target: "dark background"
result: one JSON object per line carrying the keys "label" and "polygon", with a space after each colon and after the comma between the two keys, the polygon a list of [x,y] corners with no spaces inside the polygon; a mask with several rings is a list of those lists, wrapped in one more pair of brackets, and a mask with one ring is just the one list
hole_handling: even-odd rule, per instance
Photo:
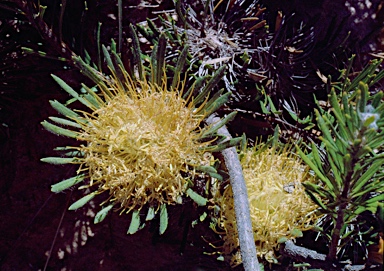
{"label": "dark background", "polygon": [[[43,270],[47,263],[47,270],[197,270],[230,270],[225,263],[216,261],[216,256],[203,255],[203,251],[212,251],[201,236],[208,240],[215,240],[214,234],[202,224],[185,234],[186,225],[199,216],[192,203],[170,209],[170,224],[165,234],[159,237],[156,233],[156,226],[147,225],[144,229],[132,236],[126,234],[129,224],[129,216],[112,213],[100,224],[94,225],[92,216],[98,207],[96,202],[76,211],[66,211],[70,203],[82,196],[77,190],[56,194],[50,193],[50,185],[74,175],[76,168],[71,166],[54,166],[40,162],[40,158],[55,155],[53,147],[77,144],[72,140],[54,135],[44,130],[39,122],[58,114],[49,106],[49,100],[55,99],[63,102],[70,98],[53,81],[49,74],[55,74],[75,88],[88,81],[69,64],[60,61],[22,53],[22,46],[44,51],[53,56],[59,56],[57,49],[41,37],[35,29],[22,14],[15,14],[12,3],[0,1],[0,190],[0,270]],[[347,31],[352,31],[350,47],[356,53],[363,64],[370,51],[383,49],[381,32],[383,9],[372,20],[371,15],[376,14],[379,1],[370,1],[373,6],[356,10],[356,16],[350,16],[344,1],[297,1],[264,1],[272,14],[282,9],[285,14],[296,12],[299,19],[314,23],[319,43],[324,41],[330,27],[341,26],[338,30],[341,38]],[[97,56],[95,32],[98,21],[102,22],[101,40],[102,44],[109,44],[111,38],[117,38],[117,0],[87,1],[88,9],[85,13],[84,1],[68,0],[63,22],[63,39],[74,52],[83,56],[85,48],[94,60]],[[158,7],[136,7],[141,1],[124,1],[124,36],[126,37],[129,24],[139,22],[152,15],[152,11],[172,8],[172,1],[148,1]],[[44,19],[58,36],[58,18],[60,1],[50,1]],[[363,23],[355,24],[355,19],[364,15],[366,11],[370,13]],[[46,260],[50,250],[52,254],[49,261]]]}

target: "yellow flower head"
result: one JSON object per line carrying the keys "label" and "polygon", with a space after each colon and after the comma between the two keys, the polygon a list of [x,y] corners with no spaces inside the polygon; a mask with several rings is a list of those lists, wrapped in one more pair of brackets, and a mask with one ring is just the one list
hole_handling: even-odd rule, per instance
{"label": "yellow flower head", "polygon": [[91,114],[85,114],[86,120],[78,139],[87,142],[78,148],[85,156],[79,159],[83,170],[87,170],[90,180],[90,185],[98,184],[100,192],[109,191],[112,201],[117,201],[123,208],[128,210],[140,208],[147,203],[153,206],[158,206],[163,203],[171,204],[177,202],[186,189],[186,182],[185,177],[194,177],[192,167],[204,161],[201,148],[204,144],[199,142],[199,126],[204,116],[195,114],[193,106],[188,106],[186,101],[180,97],[176,91],[169,91],[142,81],[137,92],[134,84],[126,83],[124,90],[117,84],[111,84],[110,89],[113,96],[108,96],[108,101],[100,104],[100,107]]}
{"label": "yellow flower head", "polygon": [[[316,217],[315,213],[316,207],[306,195],[304,189],[301,183],[307,176],[307,169],[297,157],[293,156],[289,149],[285,148],[281,152],[277,152],[275,148],[259,149],[263,144],[251,149],[246,150],[242,157],[241,162],[246,183],[250,206],[250,211],[255,242],[257,248],[258,256],[271,262],[275,262],[274,250],[278,247],[280,241],[294,238],[299,236],[302,230],[307,230],[311,228],[314,222]],[[218,198],[218,204],[221,210],[218,227],[225,231],[223,238],[224,242],[223,249],[223,253],[234,267],[242,262],[239,250],[239,243],[233,202],[232,189],[228,186],[221,197]]]}

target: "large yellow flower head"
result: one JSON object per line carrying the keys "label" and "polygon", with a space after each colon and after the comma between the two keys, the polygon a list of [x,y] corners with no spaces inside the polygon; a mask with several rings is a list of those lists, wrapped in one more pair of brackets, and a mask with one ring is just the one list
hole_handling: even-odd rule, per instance
{"label": "large yellow flower head", "polygon": [[[106,206],[95,215],[95,223],[101,222],[113,206],[128,213],[133,210],[129,233],[137,232],[140,221],[139,212],[144,206],[148,209],[147,220],[151,220],[160,209],[160,234],[166,229],[167,214],[166,205],[180,203],[185,193],[200,205],[204,205],[208,201],[193,191],[196,172],[211,174],[215,174],[216,170],[210,166],[210,152],[217,151],[238,144],[240,138],[222,143],[218,140],[217,130],[233,118],[235,114],[231,113],[217,123],[205,127],[203,122],[206,117],[213,113],[229,99],[230,92],[224,94],[222,89],[209,98],[209,93],[224,74],[225,67],[221,67],[211,76],[206,76],[195,81],[181,80],[186,61],[187,47],[180,55],[177,66],[168,71],[165,64],[166,35],[161,35],[151,60],[151,67],[144,67],[142,58],[138,61],[137,74],[131,75],[125,70],[117,53],[112,48],[112,55],[103,47],[112,76],[107,76],[95,70],[78,58],[74,59],[84,73],[96,83],[98,92],[85,86],[86,94],[81,95],[59,78],[53,75],[54,80],[76,100],[87,107],[87,111],[73,110],[58,101],[51,101],[51,105],[66,118],[50,117],[55,124],[45,121],[41,124],[48,130],[57,134],[74,138],[81,142],[81,146],[56,148],[65,152],[66,157],[44,157],[42,161],[55,164],[63,164],[72,163],[80,165],[76,176],[60,182],[52,186],[52,192],[59,192],[82,182],[81,188],[90,188],[91,192],[71,205],[68,209],[73,210],[81,207],[98,194],[105,192],[110,196],[103,202]],[[138,58],[143,56],[136,45],[135,54]],[[168,82],[170,70],[173,76],[172,83]],[[111,62],[113,56],[118,66]],[[189,88],[183,91],[188,82]]]}
{"label": "large yellow flower head", "polygon": [[[300,236],[302,230],[307,230],[312,228],[316,218],[315,211],[318,207],[306,196],[304,187],[300,184],[307,176],[308,170],[297,157],[293,156],[291,152],[286,148],[279,152],[274,148],[261,148],[263,144],[245,151],[242,155],[241,162],[246,183],[250,206],[250,211],[255,242],[257,249],[258,256],[272,262],[276,262],[274,251],[278,246],[280,242]],[[239,250],[239,242],[236,223],[231,186],[228,186],[220,197],[218,197],[217,202],[220,207],[221,212],[218,221],[218,228],[224,230],[223,238],[224,244],[222,248],[224,254],[233,267],[241,263],[241,258]]]}
{"label": "large yellow flower head", "polygon": [[87,170],[91,185],[99,184],[99,192],[106,191],[110,193],[112,201],[117,201],[125,210],[138,209],[148,203],[157,206],[164,203],[171,204],[177,202],[186,190],[186,177],[193,178],[193,167],[203,162],[203,143],[199,142],[199,125],[205,116],[195,114],[193,106],[188,106],[186,101],[175,91],[170,92],[157,86],[142,82],[138,92],[130,82],[125,85],[125,89],[121,89],[117,83],[110,86],[113,97],[109,97],[108,102],[102,103],[99,108],[86,117],[86,124],[82,125],[82,129],[78,139],[87,143],[77,148],[85,155],[78,160],[82,165],[82,170]]}

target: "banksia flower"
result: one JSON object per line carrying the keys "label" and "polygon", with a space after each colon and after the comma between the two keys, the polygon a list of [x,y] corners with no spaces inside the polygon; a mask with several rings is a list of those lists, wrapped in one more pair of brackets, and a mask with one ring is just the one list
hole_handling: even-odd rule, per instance
{"label": "banksia flower", "polygon": [[[123,67],[108,63],[113,76],[108,77],[94,70],[79,59],[74,59],[84,68],[83,72],[96,82],[101,93],[97,94],[94,90],[84,87],[88,94],[80,95],[58,77],[53,76],[60,86],[75,98],[89,108],[91,112],[76,112],[55,100],[50,103],[60,113],[69,119],[51,117],[53,121],[72,130],[55,125],[46,121],[42,123],[46,129],[57,134],[74,138],[82,142],[81,146],[60,148],[69,151],[70,158],[47,157],[41,160],[55,164],[75,163],[80,165],[76,176],[52,186],[52,191],[59,192],[80,182],[86,182],[81,188],[89,188],[93,191],[70,206],[70,210],[80,208],[96,195],[106,192],[110,195],[105,202],[110,204],[96,215],[95,222],[100,222],[114,205],[127,213],[134,210],[132,217],[136,228],[128,231],[133,234],[139,227],[138,213],[144,206],[149,208],[147,219],[151,219],[158,210],[167,218],[165,206],[171,204],[182,203],[182,197],[186,194],[200,204],[206,204],[204,200],[192,190],[196,171],[214,173],[215,169],[209,166],[209,157],[206,152],[218,150],[236,144],[241,139],[236,139],[224,144],[216,144],[216,130],[233,118],[234,114],[229,115],[218,123],[204,128],[203,120],[226,102],[230,93],[222,95],[221,90],[210,99],[206,97],[224,72],[224,68],[220,69],[210,80],[200,80],[200,93],[195,97],[193,87],[184,92],[184,82],[179,80],[183,66],[185,54],[181,55],[177,66],[174,70],[175,78],[172,82],[172,87],[168,86],[163,53],[166,47],[166,38],[161,35],[158,46],[153,51],[159,52],[153,61],[149,75],[141,65],[138,70],[142,72],[141,79],[132,78]],[[122,63],[114,50],[111,56],[104,47],[104,51],[107,61],[113,58],[118,63]],[[159,227],[161,233],[166,229],[166,223]],[[138,47],[135,55],[140,55]]]}
{"label": "banksia flower", "polygon": [[[248,192],[253,230],[258,256],[270,262],[277,262],[274,252],[281,242],[301,236],[303,230],[308,230],[314,225],[316,217],[315,211],[318,207],[305,195],[305,190],[301,183],[307,176],[308,169],[304,166],[298,158],[294,156],[286,146],[281,152],[273,148],[265,148],[265,145],[261,144],[253,148],[246,150],[242,155],[241,162]],[[229,185],[216,200],[217,204],[220,208],[220,213],[215,230],[219,232],[224,231],[222,236],[223,242],[222,251],[233,266],[240,264],[241,260],[235,215],[231,188]]]}

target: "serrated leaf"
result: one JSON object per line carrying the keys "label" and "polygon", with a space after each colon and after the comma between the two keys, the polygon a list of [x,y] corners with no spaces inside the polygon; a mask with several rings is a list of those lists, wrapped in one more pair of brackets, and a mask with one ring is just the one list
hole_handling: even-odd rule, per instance
{"label": "serrated leaf", "polygon": [[201,196],[191,189],[189,187],[186,192],[186,193],[192,200],[198,204],[198,206],[205,206],[207,204],[208,200],[205,198]]}
{"label": "serrated leaf", "polygon": [[68,210],[77,210],[77,209],[82,207],[87,203],[94,198],[97,193],[98,192],[93,192],[85,196],[78,200],[69,207]]}
{"label": "serrated leaf", "polygon": [[138,210],[134,210],[132,213],[131,221],[127,234],[132,234],[136,233],[139,229],[140,225],[140,211]]}
{"label": "serrated leaf", "polygon": [[51,186],[51,191],[55,193],[57,193],[69,188],[75,185],[84,180],[85,176],[86,175],[82,174],[62,181]]}
{"label": "serrated leaf", "polygon": [[112,204],[106,207],[101,209],[95,216],[94,220],[94,224],[96,224],[102,222],[105,218],[110,210],[111,210],[114,205],[115,204]]}
{"label": "serrated leaf", "polygon": [[152,207],[149,207],[147,215],[145,220],[148,221],[152,220],[154,218],[156,213],[154,207],[150,206]]}
{"label": "serrated leaf", "polygon": [[67,164],[77,162],[77,159],[73,157],[71,158],[53,157],[48,157],[40,159],[40,161],[52,164],[59,165]]}
{"label": "serrated leaf", "polygon": [[162,204],[160,207],[160,223],[159,234],[162,235],[164,233],[168,226],[168,217],[167,208],[165,204]]}

